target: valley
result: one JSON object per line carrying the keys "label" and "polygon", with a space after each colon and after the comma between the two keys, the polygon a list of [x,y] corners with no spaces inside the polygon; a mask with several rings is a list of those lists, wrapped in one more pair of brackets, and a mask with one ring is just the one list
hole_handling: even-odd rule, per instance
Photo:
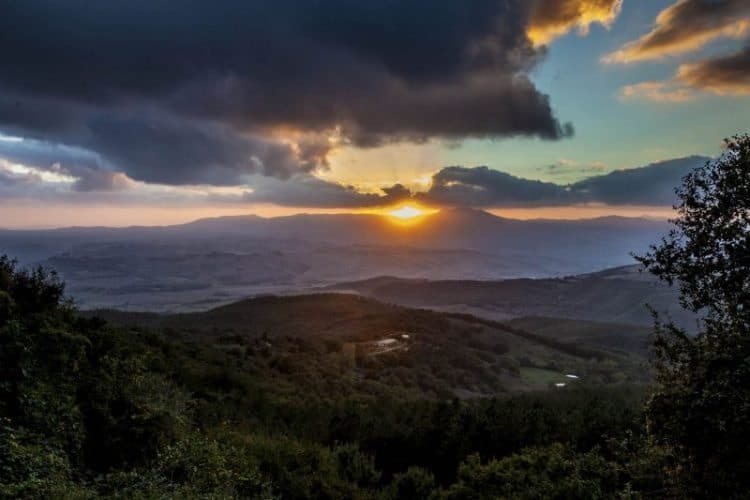
{"label": "valley", "polygon": [[[649,379],[646,363],[647,331],[639,327],[568,321],[560,332],[550,326],[555,320],[529,319],[507,324],[466,315],[400,307],[355,295],[324,293],[309,295],[249,299],[203,312],[176,314],[143,313],[102,310],[87,312],[89,316],[103,318],[115,325],[163,332],[167,337],[209,343],[227,351],[249,373],[272,373],[274,378],[299,387],[345,395],[368,393],[385,394],[397,390],[416,397],[441,399],[455,397],[486,397],[523,391],[554,389],[556,383],[592,385],[645,384]],[[576,374],[577,380],[565,374]]]}
{"label": "valley", "polygon": [[[384,216],[363,214],[301,215],[266,219],[252,216],[205,219],[177,226],[110,228],[71,228],[37,231],[0,231],[0,252],[20,257],[23,265],[41,264],[56,269],[68,284],[68,290],[82,309],[109,308],[171,312],[202,310],[256,295],[298,293],[345,282],[367,280],[377,276],[395,276],[406,279],[493,281],[525,278],[542,279],[578,275],[633,263],[630,252],[644,250],[667,230],[664,221],[610,217],[600,219],[559,221],[504,219],[477,209],[447,209],[425,216],[418,226],[402,228]],[[491,316],[502,318],[504,308]],[[598,320],[615,318],[591,317]],[[531,310],[521,315],[537,313]]]}

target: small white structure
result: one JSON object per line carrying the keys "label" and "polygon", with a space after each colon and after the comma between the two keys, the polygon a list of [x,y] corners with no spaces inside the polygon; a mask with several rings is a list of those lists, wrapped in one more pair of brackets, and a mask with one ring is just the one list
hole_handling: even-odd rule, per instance
{"label": "small white structure", "polygon": [[555,383],[555,386],[559,388],[565,387],[568,384],[564,383]]}
{"label": "small white structure", "polygon": [[396,339],[388,338],[384,339],[382,339],[375,342],[377,346],[383,348],[391,346],[398,342]]}
{"label": "small white structure", "polygon": [[402,334],[401,337],[402,339],[407,340],[411,337],[407,334]]}
{"label": "small white structure", "polygon": [[576,375],[572,374],[567,374],[565,375],[567,378],[574,379],[578,379],[580,378]]}

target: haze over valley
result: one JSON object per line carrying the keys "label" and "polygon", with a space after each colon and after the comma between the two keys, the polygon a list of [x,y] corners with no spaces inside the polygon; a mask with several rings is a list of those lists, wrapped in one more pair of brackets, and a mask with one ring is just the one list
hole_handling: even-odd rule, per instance
{"label": "haze over valley", "polygon": [[393,217],[367,214],[303,215],[267,219],[253,216],[206,219],[178,226],[115,228],[74,228],[38,231],[0,231],[0,253],[21,256],[23,265],[41,264],[56,269],[67,282],[69,291],[82,308],[117,308],[131,310],[177,311],[206,308],[250,296],[272,293],[294,293],[339,283],[388,276],[410,279],[451,280],[498,280],[514,278],[549,278],[571,276],[634,263],[630,252],[644,251],[668,229],[665,221],[614,217],[586,220],[510,220],[472,209],[447,209],[422,217],[418,224],[403,226]]}

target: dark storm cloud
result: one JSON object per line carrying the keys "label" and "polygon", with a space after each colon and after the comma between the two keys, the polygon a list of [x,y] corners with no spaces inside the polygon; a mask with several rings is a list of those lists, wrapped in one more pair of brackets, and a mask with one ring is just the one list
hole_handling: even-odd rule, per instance
{"label": "dark storm cloud", "polygon": [[478,206],[509,206],[554,205],[563,204],[569,201],[569,197],[564,187],[556,184],[519,178],[484,166],[472,168],[453,166],[442,169],[432,177],[432,185],[426,193],[417,196],[428,203],[441,205]]}
{"label": "dark storm cloud", "polygon": [[[280,0],[273,2],[228,0],[175,2],[142,0],[100,2],[37,0],[4,4],[0,21],[0,123],[0,131],[85,148],[137,180],[178,184],[202,182],[231,185],[250,172],[281,177],[325,167],[329,147],[319,136],[335,132],[354,145],[366,147],[393,141],[422,141],[433,138],[532,136],[555,140],[573,134],[572,126],[556,120],[547,97],[537,90],[527,75],[545,53],[527,37],[533,3],[519,0],[434,1],[396,0],[354,2],[341,0]],[[294,131],[296,146],[278,138],[283,131]]]}
{"label": "dark storm cloud", "polygon": [[242,183],[245,175],[257,173],[284,178],[298,172],[308,172],[324,165],[330,144],[315,137],[304,138],[295,148],[290,144],[250,133],[240,133],[218,122],[183,119],[154,107],[137,106],[100,109],[51,100],[39,103],[28,99],[4,99],[0,96],[0,121],[9,116],[18,117],[7,131],[21,136],[36,138],[17,144],[0,144],[0,157],[39,166],[40,162],[50,165],[56,162],[67,165],[84,163],[88,167],[106,164],[109,168],[124,171],[132,178],[152,183],[234,185]]}
{"label": "dark storm cloud", "polygon": [[354,187],[323,180],[310,175],[296,176],[286,182],[270,179],[254,183],[255,192],[245,195],[246,201],[275,203],[280,205],[316,208],[349,208],[383,206],[411,200],[434,206],[458,206],[484,208],[558,206],[591,203],[614,205],[636,205],[669,206],[676,202],[675,189],[687,173],[710,160],[704,157],[693,156],[655,163],[644,167],[614,171],[608,174],[592,176],[575,183],[564,185],[521,178],[483,166],[471,168],[456,166],[446,167],[433,175],[430,188],[423,192],[414,192],[399,184],[382,189],[380,193],[362,193]]}
{"label": "dark storm cloud", "polygon": [[669,206],[676,201],[674,190],[680,183],[683,176],[693,169],[705,163],[709,158],[694,156],[651,164],[645,167],[615,171],[605,175],[593,176],[569,185],[564,185],[524,179],[484,167],[469,168],[461,167],[449,167],[441,170],[433,176],[431,187],[427,192],[414,194],[416,199],[433,205],[488,207],[515,207],[554,206],[587,203],[600,203],[612,205],[644,205]]}
{"label": "dark storm cloud", "polygon": [[687,64],[680,66],[677,76],[677,80],[684,84],[697,89],[704,90],[720,94],[750,94],[750,44],[740,51],[726,56],[709,59],[693,64]]}
{"label": "dark storm cloud", "polygon": [[150,113],[123,113],[116,116],[105,114],[90,121],[90,134],[83,141],[86,147],[99,153],[136,179],[152,183],[233,185],[242,183],[242,176],[257,173],[286,179],[295,172],[314,170],[316,166],[315,155],[299,154],[288,144],[252,135],[238,134],[223,126],[212,123],[181,120]]}
{"label": "dark storm cloud", "polygon": [[591,177],[571,185],[570,190],[580,201],[604,203],[614,205],[671,205],[676,202],[675,188],[680,185],[683,177],[692,170],[706,163],[710,158],[698,156],[693,156],[684,158],[669,160],[652,164],[644,167],[620,170],[604,175]]}
{"label": "dark storm cloud", "polygon": [[359,208],[376,207],[389,205],[410,199],[412,194],[408,189],[399,184],[382,189],[380,193],[364,193],[351,186],[328,181],[309,175],[303,174],[284,182],[274,179],[268,179],[254,183],[254,191],[245,195],[245,201],[256,203],[266,202],[284,206],[315,208]]}

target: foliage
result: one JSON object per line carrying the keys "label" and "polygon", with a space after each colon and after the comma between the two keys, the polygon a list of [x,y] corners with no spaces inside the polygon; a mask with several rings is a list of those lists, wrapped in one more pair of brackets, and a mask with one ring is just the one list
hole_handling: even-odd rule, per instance
{"label": "foliage", "polygon": [[535,499],[540,498],[551,499],[610,498],[620,490],[617,469],[596,452],[578,453],[558,443],[544,448],[527,448],[518,453],[499,460],[492,460],[483,464],[477,454],[469,456],[459,469],[458,481],[443,494],[444,499],[487,499],[504,498]]}
{"label": "foliage", "polygon": [[423,468],[412,466],[404,472],[394,475],[390,485],[386,492],[386,498],[397,500],[426,500],[434,496],[438,490],[434,475],[430,471]]}
{"label": "foliage", "polygon": [[[538,495],[559,491],[575,494],[614,492],[631,484],[629,453],[605,455],[603,447],[613,438],[638,435],[642,391],[637,387],[580,387],[569,390],[466,400],[439,396],[434,389],[421,391],[422,362],[411,363],[404,357],[381,361],[353,372],[330,341],[271,335],[249,340],[238,336],[221,336],[213,342],[135,329],[116,328],[95,318],[82,318],[64,297],[62,285],[51,272],[18,270],[12,261],[2,259],[4,314],[0,330],[0,496],[32,498],[279,498],[382,499],[460,497],[481,487],[486,492],[518,492],[532,479]],[[367,376],[371,369],[414,381],[407,385]],[[477,368],[464,360],[446,357],[471,372]],[[533,462],[536,476],[528,478],[522,470]],[[472,344],[482,349],[487,340],[477,335]],[[510,481],[502,487],[492,486],[499,476]]]}
{"label": "foliage", "polygon": [[647,407],[650,433],[656,442],[672,449],[673,463],[671,469],[685,495],[730,497],[750,488],[750,461],[746,445],[750,440],[750,135],[727,140],[723,156],[688,175],[678,193],[681,200],[672,232],[648,254],[639,258],[646,268],[660,278],[679,287],[683,306],[702,315],[699,334],[692,336],[669,322],[657,318],[655,348],[658,387]]}
{"label": "foliage", "polygon": [[273,494],[271,485],[260,472],[258,464],[246,451],[243,447],[230,441],[217,441],[197,432],[161,449],[150,468],[138,470],[113,472],[97,478],[95,484],[102,495],[130,498],[134,497],[149,498],[155,497],[186,498],[229,498],[233,497],[267,499],[278,498]]}

